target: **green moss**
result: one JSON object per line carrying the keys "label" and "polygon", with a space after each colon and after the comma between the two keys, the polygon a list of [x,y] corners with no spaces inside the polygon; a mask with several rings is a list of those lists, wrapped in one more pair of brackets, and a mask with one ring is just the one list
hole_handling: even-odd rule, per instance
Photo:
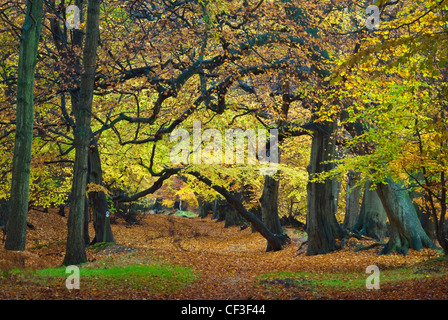
{"label": "green moss", "polygon": [[[133,289],[143,289],[149,292],[174,292],[183,288],[197,278],[199,275],[190,268],[173,265],[159,262],[147,261],[149,259],[136,259],[131,256],[131,258],[116,260],[108,258],[91,263],[87,263],[79,266],[80,280],[80,285],[83,289],[90,290],[94,288],[97,290],[106,289],[116,289],[120,288]],[[65,281],[72,273],[66,273],[66,267],[61,267],[57,268],[50,268],[38,270],[14,270],[14,275],[26,281],[48,285],[64,286]],[[126,263],[133,263],[126,265]]]}
{"label": "green moss", "polygon": [[[314,289],[319,288],[323,290],[330,289],[355,290],[366,289],[366,280],[371,274],[361,272],[331,273],[320,272],[316,273],[310,272],[277,272],[264,274],[259,276],[259,283],[270,287],[273,285],[293,286],[299,289]],[[444,275],[445,273],[428,272],[428,270],[414,267],[399,268],[380,271],[380,286],[382,284],[412,280],[430,277],[436,277]]]}

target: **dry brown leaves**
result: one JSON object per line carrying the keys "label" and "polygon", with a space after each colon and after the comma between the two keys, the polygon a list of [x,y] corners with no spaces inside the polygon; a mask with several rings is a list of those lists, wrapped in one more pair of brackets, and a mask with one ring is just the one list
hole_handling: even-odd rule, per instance
{"label": "dry brown leaves", "polygon": [[[309,272],[317,274],[354,272],[368,276],[364,271],[368,265],[376,265],[381,269],[408,266],[433,258],[436,254],[434,250],[412,251],[406,256],[395,254],[378,256],[378,248],[356,252],[353,250],[361,244],[355,240],[350,240],[344,249],[330,254],[309,257],[298,253],[300,239],[290,230],[293,241],[284,250],[277,252],[265,252],[266,242],[258,233],[252,233],[250,228],[241,231],[239,227],[224,228],[224,222],[218,223],[209,219],[189,218],[160,215],[147,215],[141,221],[140,225],[129,226],[121,222],[112,226],[117,243],[123,246],[135,248],[139,254],[148,254],[177,265],[189,266],[200,273],[199,278],[179,293],[147,296],[146,292],[119,290],[119,299],[296,299],[448,299],[448,291],[445,284],[448,279],[446,275],[435,278],[422,279],[382,285],[380,290],[368,290],[344,291],[340,289],[328,290],[318,295],[308,289],[292,288],[285,286],[270,290],[260,284],[259,275],[275,272]],[[36,230],[28,230],[27,249],[24,253],[9,253],[0,248],[0,269],[7,271],[13,267],[30,268],[34,269],[60,265],[65,251],[66,225],[66,218],[53,213],[30,212],[29,221],[35,225]],[[38,291],[41,298],[107,299],[112,297],[100,288],[94,292],[78,292],[67,295],[67,290],[50,288],[26,288],[26,286],[12,283],[5,279],[0,279],[0,284],[4,290],[0,295],[1,299],[28,298],[35,298]],[[88,259],[92,261],[104,258],[104,254],[88,250]],[[55,289],[59,294],[54,296]]]}

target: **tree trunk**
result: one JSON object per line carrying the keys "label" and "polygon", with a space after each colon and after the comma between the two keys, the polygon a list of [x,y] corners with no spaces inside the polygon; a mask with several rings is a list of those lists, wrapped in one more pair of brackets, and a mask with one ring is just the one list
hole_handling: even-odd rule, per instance
{"label": "tree trunk", "polygon": [[[256,197],[257,198],[252,186],[248,184],[245,184],[242,188],[241,195],[243,204],[244,203],[246,203],[250,205],[251,202],[255,201]],[[258,219],[262,220],[262,216],[261,209],[260,201],[256,201],[256,206],[252,206],[250,210],[250,212],[254,214]],[[251,225],[251,230],[254,234],[256,231],[253,225]]]}
{"label": "tree trunk", "polygon": [[224,227],[227,228],[233,226],[241,225],[242,224],[242,220],[240,216],[236,211],[231,205],[227,203],[226,206],[225,220],[225,224]]}
{"label": "tree trunk", "polygon": [[41,29],[41,25],[43,5],[43,0],[35,0],[33,1],[27,1],[27,9],[24,23],[22,27],[22,33],[20,43],[17,90],[16,132],[13,162],[10,204],[12,209],[7,226],[7,236],[5,246],[6,250],[14,250],[21,251],[25,251],[29,194],[30,171],[33,134],[34,106],[34,89],[35,69],[37,61],[37,54]]}
{"label": "tree trunk", "polygon": [[83,231],[84,245],[87,246],[88,246],[90,242],[89,231],[88,233],[89,217],[89,205],[87,196],[85,196],[84,207],[84,217],[83,221],[84,221]]}
{"label": "tree trunk", "polygon": [[[77,52],[82,48],[84,35],[84,31],[79,29],[74,29],[70,31],[71,37],[71,44],[68,44],[67,27],[62,31],[59,19],[55,17],[56,18],[49,18],[51,31],[55,45],[59,53],[61,59],[65,64],[67,71],[61,75],[63,80],[66,84],[72,86],[69,90],[71,99],[71,105],[74,113],[80,110],[80,84],[79,77],[82,73],[81,59]],[[89,212],[87,198],[85,200],[86,204],[84,207],[84,243],[89,244],[88,220]],[[65,106],[65,98],[63,94],[61,97],[61,110],[67,125],[71,125],[75,131],[75,125],[72,121]],[[83,9],[82,0],[75,0],[75,4],[80,10],[80,20],[83,21]],[[56,8],[55,1],[53,0],[50,3],[50,8]],[[65,215],[63,205],[60,209],[59,214]],[[67,50],[68,46],[72,48],[72,50]]]}
{"label": "tree trunk", "polygon": [[212,188],[223,196],[236,210],[242,217],[253,225],[256,230],[267,240],[271,247],[273,251],[277,251],[282,249],[284,244],[290,240],[282,235],[277,235],[273,233],[265,226],[261,220],[257,218],[254,214],[247,210],[239,199],[230,193],[229,191],[222,187],[213,183],[212,181],[198,172],[187,172],[194,176],[207,185]]}
{"label": "tree trunk", "polygon": [[198,216],[201,218],[206,218],[209,214],[213,212],[214,208],[214,203],[209,201],[204,201],[199,197],[198,196],[199,211]]}
{"label": "tree trunk", "polygon": [[[337,202],[338,196],[337,192],[339,184],[337,180],[329,180],[324,183],[309,182],[307,187],[308,195],[307,222],[308,246],[307,251],[307,255],[325,254],[340,248],[340,240],[342,240],[344,233],[337,221],[335,216],[337,208]],[[310,163],[308,170],[311,180],[314,174],[330,170],[333,168],[334,164],[325,162],[334,159],[336,149],[335,142],[332,135],[336,127],[336,123],[323,122],[316,125],[312,140]]]}
{"label": "tree trunk", "polygon": [[[86,196],[85,198],[84,215],[84,225],[83,229],[84,237],[84,242],[86,246],[89,244],[90,240],[88,227],[89,223],[88,224],[89,210],[89,202]],[[78,92],[73,92],[71,95],[71,100],[72,110],[79,110],[80,100],[79,90]],[[75,70],[79,70],[80,74],[82,69],[80,65],[78,60],[74,60],[73,63]],[[88,163],[88,178],[86,179],[89,179],[90,173],[90,160]],[[69,209],[71,206],[70,204]],[[78,45],[81,46],[81,44]],[[90,157],[90,152],[89,155]]]}
{"label": "tree trunk", "polygon": [[7,223],[10,211],[9,201],[8,201],[5,199],[0,199],[0,225],[1,227],[6,226],[6,222]]}
{"label": "tree trunk", "polygon": [[219,199],[217,197],[215,200],[214,198],[213,205],[213,211],[211,219],[213,219],[211,220],[217,219],[218,215],[218,203]]}
{"label": "tree trunk", "polygon": [[[89,200],[93,215],[93,223],[95,232],[95,236],[91,244],[94,244],[98,242],[115,242],[111,227],[109,217],[105,215],[109,210],[106,194],[102,191],[93,191],[89,193]],[[89,182],[99,185],[103,185],[102,174],[101,160],[96,139],[94,137],[90,146],[89,161],[90,172],[89,177]]]}
{"label": "tree trunk", "polygon": [[372,183],[368,181],[365,186],[365,190],[364,192],[363,199],[359,216],[355,225],[353,226],[352,231],[356,232],[362,235],[376,239],[381,242],[383,241],[386,235],[387,231],[387,214],[377,193],[376,190],[369,190]]}
{"label": "tree trunk", "polygon": [[351,229],[355,224],[358,218],[360,207],[361,187],[356,185],[359,180],[359,174],[352,171],[348,173],[347,189],[346,202],[346,210],[343,225],[344,229]]}
{"label": "tree trunk", "polygon": [[403,254],[407,253],[409,249],[420,250],[424,248],[435,248],[434,244],[425,232],[422,227],[412,202],[407,192],[391,179],[387,179],[386,183],[381,183],[377,185],[377,192],[387,214],[390,225],[390,240],[380,254],[387,254],[396,251]]}
{"label": "tree trunk", "polygon": [[225,220],[225,216],[226,212],[225,208],[227,205],[230,206],[225,200],[221,199],[217,199],[216,203],[215,204],[215,212],[214,217],[216,220],[216,222],[220,222]]}
{"label": "tree trunk", "polygon": [[85,43],[83,53],[83,61],[84,69],[81,75],[79,110],[74,110],[76,122],[76,127],[74,131],[75,159],[73,175],[73,182],[71,196],[71,204],[68,223],[67,249],[63,264],[68,265],[81,263],[86,261],[85,245],[83,239],[83,233],[86,187],[88,171],[88,159],[90,139],[91,112],[92,106],[96,64],[96,55],[99,37],[99,28],[100,0],[89,0],[87,12],[86,33]]}
{"label": "tree trunk", "polygon": [[[261,205],[258,205],[258,206],[251,209],[251,212],[258,218],[256,219],[262,220]],[[254,225],[251,224],[251,229],[252,233],[258,232],[257,231]]]}
{"label": "tree trunk", "polygon": [[[260,199],[262,217],[262,221],[271,232],[275,234],[282,234],[283,232],[280,221],[278,213],[278,200],[279,184],[279,180],[266,174],[262,195]],[[267,247],[267,251],[271,251],[271,248],[268,242]]]}
{"label": "tree trunk", "polygon": [[[217,214],[217,222],[225,221],[224,228],[231,227],[231,226],[240,225],[242,221],[240,217],[233,206],[226,200],[218,200],[217,209],[218,213]],[[233,195],[238,199],[238,195]]]}

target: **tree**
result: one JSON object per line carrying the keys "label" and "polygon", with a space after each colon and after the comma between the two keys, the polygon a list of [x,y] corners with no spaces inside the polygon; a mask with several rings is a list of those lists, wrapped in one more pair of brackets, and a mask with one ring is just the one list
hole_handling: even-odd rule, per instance
{"label": "tree", "polygon": [[[71,39],[69,39],[67,28],[61,28],[61,22],[58,17],[58,8],[53,0],[49,6],[53,11],[54,15],[50,19],[50,30],[53,41],[57,50],[54,54],[59,56],[66,68],[60,71],[61,83],[61,100],[65,102],[65,94],[69,92],[70,100],[70,105],[72,110],[79,109],[80,97],[80,77],[82,68],[80,56],[76,53],[82,50],[83,45],[84,31],[80,29],[74,29],[70,31],[71,35]],[[85,212],[86,221],[84,231],[86,243],[89,243],[88,228],[88,223],[87,219],[89,206],[92,209],[95,234],[92,244],[99,241],[115,242],[109,222],[107,224],[106,214],[109,210],[106,195],[104,194],[103,179],[103,174],[99,149],[98,142],[100,135],[96,136],[92,136],[92,142],[89,151],[89,157],[88,184],[90,185],[88,197],[89,198],[88,205]],[[60,108],[61,118],[64,122],[67,128],[75,129],[75,122],[71,117],[65,103],[61,103]],[[75,5],[80,8],[80,22],[83,22],[82,7],[82,1],[76,1]],[[91,111],[95,114],[95,110],[93,107]],[[65,153],[72,149],[69,148]],[[102,235],[106,234],[105,239]]]}
{"label": "tree", "polygon": [[109,206],[107,201],[107,197],[103,186],[103,181],[100,154],[98,150],[98,144],[96,138],[92,136],[89,151],[88,163],[89,167],[88,174],[89,172],[88,182],[92,183],[96,186],[100,186],[99,190],[94,188],[88,192],[89,201],[93,214],[93,223],[95,231],[95,236],[91,243],[92,244],[99,242],[115,242],[110,223],[110,221],[106,214],[109,210]]}
{"label": "tree", "polygon": [[257,218],[254,214],[247,210],[238,198],[233,195],[225,188],[221,186],[214,184],[211,180],[204,176],[200,173],[196,171],[189,171],[188,173],[195,177],[199,180],[207,185],[212,188],[223,196],[235,209],[245,220],[252,224],[256,231],[260,232],[260,233],[268,242],[268,247],[269,251],[277,251],[282,249],[285,244],[289,242],[289,237],[284,234],[274,234],[265,226],[261,220]]}
{"label": "tree", "polygon": [[[279,200],[280,174],[277,170],[276,174],[266,175],[265,178],[262,195],[260,199],[261,210],[262,216],[262,220],[270,231],[276,234],[284,234],[279,217]],[[278,113],[277,128],[282,128],[287,124],[289,111],[291,104],[291,96],[289,80],[285,74],[286,72],[280,74],[278,87],[281,95],[281,103],[280,107],[276,107],[276,115]],[[280,163],[281,153],[277,151],[278,163]],[[277,141],[277,150],[281,142],[284,136]],[[271,251],[271,249],[268,243],[267,251]]]}
{"label": "tree", "polygon": [[371,184],[369,180],[365,185],[361,208],[357,221],[351,229],[352,231],[368,237],[374,238],[381,242],[384,240],[387,232],[387,214],[379,197],[376,190],[370,190]]}
{"label": "tree", "polygon": [[358,219],[360,207],[361,187],[358,185],[359,175],[350,170],[347,175],[347,181],[346,204],[346,209],[343,223],[343,227],[349,229],[353,227]]}
{"label": "tree", "polygon": [[[276,177],[266,175],[262,195],[260,199],[260,204],[262,216],[262,220],[268,229],[275,234],[282,234],[283,230],[280,221],[278,212],[279,184],[278,176]],[[268,243],[267,251],[271,251],[271,249]]]}
{"label": "tree", "polygon": [[7,224],[7,235],[5,248],[9,250],[24,250],[26,243],[26,234],[29,199],[30,169],[33,134],[34,120],[34,77],[37,60],[37,53],[41,30],[41,24],[43,5],[43,0],[28,0],[25,19],[22,29],[20,45],[17,90],[17,105],[16,120],[17,124],[14,150],[10,205],[13,209],[9,217]]}
{"label": "tree", "polygon": [[81,77],[79,107],[74,112],[76,122],[76,126],[74,132],[74,144],[76,152],[73,173],[73,181],[71,197],[70,211],[68,221],[68,225],[67,248],[63,263],[66,265],[78,264],[86,261],[85,245],[84,240],[84,217],[85,209],[86,189],[88,173],[88,160],[89,148],[91,140],[91,115],[96,65],[96,59],[99,36],[99,30],[100,0],[89,0],[87,10],[86,33],[83,55],[83,71]]}
{"label": "tree", "polygon": [[314,255],[327,253],[341,248],[344,232],[335,217],[337,206],[339,182],[335,179],[329,179],[322,182],[315,182],[314,175],[332,170],[334,163],[335,151],[336,145],[334,137],[334,133],[337,125],[336,122],[324,122],[317,125],[312,140],[310,164],[308,168],[310,179],[308,186],[307,226],[308,240],[307,255]]}
{"label": "tree", "polygon": [[[356,156],[344,158],[341,162],[340,173],[350,170],[360,173],[363,182],[370,180],[377,186],[377,192],[386,211],[391,227],[391,238],[382,253],[395,251],[406,253],[409,248],[418,249],[434,246],[422,229],[413,205],[407,190],[415,190],[417,185],[430,195],[432,188],[426,183],[431,181],[436,186],[438,199],[444,201],[444,187],[445,158],[443,148],[443,140],[433,131],[435,123],[441,127],[445,126],[444,120],[438,121],[433,118],[435,110],[443,112],[445,101],[440,94],[444,89],[440,80],[446,60],[446,46],[440,44],[446,42],[444,28],[446,3],[433,1],[423,2],[401,2],[396,6],[388,2],[380,2],[380,10],[386,18],[381,21],[379,29],[365,34],[362,45],[356,53],[341,59],[339,67],[334,70],[335,93],[328,96],[337,97],[343,101],[342,107],[333,105],[334,109],[342,110],[346,117],[342,123],[353,136],[347,146],[353,150]],[[433,205],[435,216],[443,219],[444,211],[442,203],[439,211]],[[425,132],[425,143],[422,142],[423,132]],[[421,172],[425,177],[423,182]]]}
{"label": "tree", "polygon": [[384,183],[378,184],[377,189],[378,196],[379,196],[388,216],[391,228],[390,233],[390,240],[382,251],[383,255],[395,251],[406,254],[409,248],[416,250],[420,250],[424,248],[435,248],[434,244],[423,229],[419,220],[413,204],[409,196],[403,188],[393,181],[389,179]]}
{"label": "tree", "polygon": [[198,216],[202,218],[206,218],[209,214],[213,213],[214,209],[214,201],[204,200],[199,196],[198,197],[198,202],[199,208],[198,206],[199,212]]}

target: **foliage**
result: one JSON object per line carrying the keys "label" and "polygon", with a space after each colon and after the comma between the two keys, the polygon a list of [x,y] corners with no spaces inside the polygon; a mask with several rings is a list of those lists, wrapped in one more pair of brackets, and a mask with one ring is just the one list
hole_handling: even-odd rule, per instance
{"label": "foliage", "polygon": [[341,178],[349,170],[360,173],[362,177],[358,184],[362,185],[368,180],[373,182],[373,189],[377,183],[384,183],[389,177],[404,184],[411,192],[423,194],[426,200],[416,199],[437,224],[437,235],[440,245],[448,249],[442,226],[445,220],[446,210],[446,187],[447,161],[446,144],[447,70],[446,3],[433,1],[417,2],[401,3],[391,8],[384,8],[392,18],[387,21],[382,21],[379,30],[363,35],[359,42],[359,51],[355,54],[345,53],[335,60],[337,67],[332,78],[333,89],[320,112],[321,120],[328,120],[339,114],[341,124],[352,136],[343,142],[347,156],[335,161],[337,165],[334,170],[315,177],[316,181],[323,181],[330,177]]}
{"label": "foliage", "polygon": [[[107,196],[110,212],[115,214],[118,195],[135,195],[154,186],[166,172],[177,172],[163,181],[163,186],[139,200],[145,205],[161,198],[164,205],[172,207],[178,196],[193,211],[200,202],[223,197],[188,173],[198,172],[234,195],[249,190],[250,196],[242,202],[250,210],[258,206],[264,180],[258,164],[172,164],[169,152],[175,144],[169,134],[177,129],[185,129],[192,135],[194,121],[200,121],[203,129],[214,128],[224,136],[226,129],[235,128],[260,130],[278,128],[281,136],[281,162],[277,178],[280,182],[279,211],[281,216],[295,215],[306,224],[307,183],[335,178],[342,182],[338,213],[343,212],[346,173],[351,169],[361,175],[360,185],[369,180],[375,185],[389,178],[399,181],[416,197],[415,202],[443,226],[446,212],[447,138],[447,3],[443,1],[376,1],[381,10],[380,29],[366,30],[364,3],[340,1],[251,1],[123,1],[103,1],[91,128],[101,157],[103,184],[89,184],[90,191],[103,191]],[[83,51],[75,42],[77,31],[66,31],[60,9],[65,1],[48,1],[37,68],[35,114],[30,205],[47,208],[67,203],[72,182],[74,154],[73,135],[73,104],[82,71],[76,68]],[[187,265],[196,257],[205,264],[196,269],[205,270],[213,262],[210,273],[220,273],[217,266],[226,265],[226,281],[232,282],[241,270],[242,282],[252,282],[254,275],[243,272],[250,267],[285,269],[297,262],[295,273],[274,276],[291,278],[293,283],[311,272],[331,272],[339,280],[351,274],[340,266],[351,268],[365,258],[373,262],[376,252],[336,253],[323,258],[295,260],[296,252],[292,250],[266,257],[250,245],[249,238],[257,244],[262,241],[254,235],[241,235],[208,226],[204,229],[193,219],[184,219],[187,228],[178,228],[176,215],[155,223],[162,230],[153,230],[149,225],[139,225],[131,234],[117,229],[119,239],[160,252],[171,253]],[[15,86],[20,26],[23,22],[24,4],[1,0],[0,39],[5,45],[1,48],[0,76],[0,199],[9,197],[12,151],[15,134]],[[333,170],[309,178],[307,168],[310,158],[311,137],[321,121],[337,121],[339,128],[334,135],[340,155]],[[55,251],[58,245],[47,226],[34,246]],[[211,288],[215,283],[212,275],[201,280],[210,297],[228,294]],[[394,266],[407,263],[394,256],[384,264]],[[328,289],[326,280],[316,275],[311,281]],[[229,256],[236,258],[235,267],[225,264]],[[225,254],[214,260],[206,251]],[[248,293],[242,289],[234,297],[249,297]],[[291,298],[294,294],[281,291],[279,296]],[[211,259],[204,261],[198,247]],[[315,270],[306,269],[305,263],[313,263]],[[213,231],[224,236],[211,239]],[[199,234],[206,236],[204,242],[197,239]]]}

